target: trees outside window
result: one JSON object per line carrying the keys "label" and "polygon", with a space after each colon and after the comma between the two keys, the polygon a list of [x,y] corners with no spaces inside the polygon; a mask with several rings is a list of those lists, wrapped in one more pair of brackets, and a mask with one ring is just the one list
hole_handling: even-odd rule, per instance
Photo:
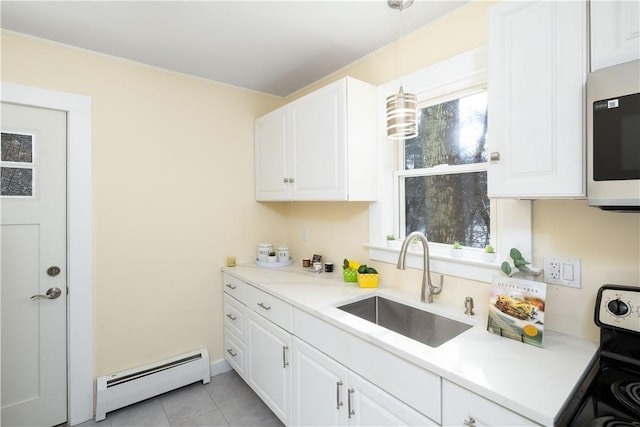
{"label": "trees outside window", "polygon": [[401,167],[397,172],[400,200],[398,208],[405,235],[415,230],[425,233],[431,242],[450,244],[457,240],[464,246],[480,248],[490,244],[490,204],[487,192],[487,92],[483,91],[436,103],[424,103],[419,112],[418,136],[405,141]]}

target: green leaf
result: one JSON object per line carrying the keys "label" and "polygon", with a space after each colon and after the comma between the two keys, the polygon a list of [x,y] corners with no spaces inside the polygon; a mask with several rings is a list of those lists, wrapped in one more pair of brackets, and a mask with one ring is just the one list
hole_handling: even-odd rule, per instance
{"label": "green leaf", "polygon": [[514,248],[513,247],[510,251],[510,257],[514,260],[524,260],[524,259],[521,253],[518,249]]}
{"label": "green leaf", "polygon": [[525,266],[528,263],[524,260],[520,259],[515,259],[514,262],[514,266],[519,269]]}
{"label": "green leaf", "polygon": [[501,265],[501,269],[505,275],[510,276],[511,276],[512,270],[512,269],[509,263],[505,261]]}

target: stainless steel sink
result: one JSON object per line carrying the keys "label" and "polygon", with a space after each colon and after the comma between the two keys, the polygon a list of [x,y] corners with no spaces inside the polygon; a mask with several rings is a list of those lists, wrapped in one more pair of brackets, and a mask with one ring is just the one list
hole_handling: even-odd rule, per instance
{"label": "stainless steel sink", "polygon": [[432,347],[437,347],[455,337],[470,328],[470,325],[453,320],[381,297],[375,296],[363,300],[337,307],[337,308],[383,327]]}

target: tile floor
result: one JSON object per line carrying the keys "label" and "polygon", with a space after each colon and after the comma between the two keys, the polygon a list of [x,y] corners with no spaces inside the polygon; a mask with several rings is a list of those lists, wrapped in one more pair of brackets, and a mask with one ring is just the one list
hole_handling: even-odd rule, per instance
{"label": "tile floor", "polygon": [[209,384],[196,383],[136,404],[108,413],[105,420],[98,422],[91,420],[79,425],[79,427],[114,427],[118,426],[141,427],[187,426],[191,427],[208,426],[284,426],[280,421],[240,377],[234,370],[212,377]]}

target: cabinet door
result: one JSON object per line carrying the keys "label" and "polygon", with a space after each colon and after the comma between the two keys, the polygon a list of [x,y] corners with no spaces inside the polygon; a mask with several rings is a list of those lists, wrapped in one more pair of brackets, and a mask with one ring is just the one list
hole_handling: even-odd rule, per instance
{"label": "cabinet door", "polygon": [[289,180],[292,176],[289,171],[287,153],[288,148],[287,131],[287,107],[282,107],[260,118],[255,121],[255,193],[257,201],[285,201],[290,199],[290,187]]}
{"label": "cabinet door", "polygon": [[347,400],[347,408],[350,426],[437,426],[438,424],[413,409],[391,395],[352,372],[349,372],[349,384]]}
{"label": "cabinet door", "polygon": [[477,427],[488,426],[533,426],[537,424],[505,408],[487,400],[482,397],[446,380],[443,380],[443,394],[442,425],[454,425],[458,426],[465,425]]}
{"label": "cabinet door", "polygon": [[488,191],[490,197],[533,198],[581,198],[585,196],[584,84],[586,80],[587,64],[586,1],[556,2],[539,1],[535,2],[502,2],[490,8],[488,41],[489,57],[489,132],[488,143],[492,158],[488,167]]}
{"label": "cabinet door", "polygon": [[288,424],[291,417],[291,369],[290,362],[292,343],[291,335],[277,326],[248,309],[247,347],[248,357],[247,369],[248,383],[283,423]]}
{"label": "cabinet door", "polygon": [[335,426],[346,425],[347,419],[346,415],[347,389],[347,369],[332,359],[302,341],[294,338],[293,362],[293,425],[302,426]]}
{"label": "cabinet door", "polygon": [[591,57],[591,71],[634,60],[640,59],[640,1],[614,1],[590,1]]}
{"label": "cabinet door", "polygon": [[346,81],[343,79],[295,101],[290,105],[291,109],[292,174],[295,179],[292,185],[293,199],[298,200],[347,200],[346,174]]}

